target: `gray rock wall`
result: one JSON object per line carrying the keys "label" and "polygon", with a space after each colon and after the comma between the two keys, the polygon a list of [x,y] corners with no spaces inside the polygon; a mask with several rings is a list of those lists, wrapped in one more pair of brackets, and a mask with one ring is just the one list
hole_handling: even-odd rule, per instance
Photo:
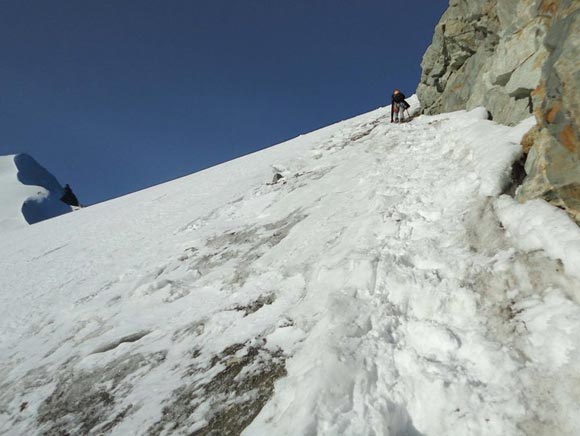
{"label": "gray rock wall", "polygon": [[580,0],[450,0],[449,7],[436,27],[432,43],[425,53],[422,63],[423,74],[417,92],[424,113],[431,114],[485,106],[494,120],[504,124],[513,125],[534,114],[539,125],[526,137],[526,178],[517,192],[517,198],[522,201],[533,198],[543,198],[566,210],[580,223]]}

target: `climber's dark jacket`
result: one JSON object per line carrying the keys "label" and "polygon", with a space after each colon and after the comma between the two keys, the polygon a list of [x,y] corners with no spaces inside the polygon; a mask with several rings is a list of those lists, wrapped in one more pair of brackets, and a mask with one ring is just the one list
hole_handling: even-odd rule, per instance
{"label": "climber's dark jacket", "polygon": [[398,107],[401,103],[404,107],[404,109],[408,109],[410,107],[409,103],[405,101],[405,95],[401,92],[397,92],[399,93],[394,93],[391,98],[392,98],[391,103],[391,121],[392,123],[393,119],[394,112],[399,111]]}

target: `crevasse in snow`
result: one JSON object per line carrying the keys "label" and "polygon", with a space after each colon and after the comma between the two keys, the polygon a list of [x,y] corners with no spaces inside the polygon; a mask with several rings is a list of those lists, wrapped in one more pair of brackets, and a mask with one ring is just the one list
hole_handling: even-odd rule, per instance
{"label": "crevasse in snow", "polygon": [[[417,118],[407,125],[388,124],[389,108],[383,108],[184,178],[27,228],[4,235],[0,253],[0,386],[0,431],[10,434],[95,434],[396,435],[546,435],[579,433],[580,330],[579,279],[570,256],[578,252],[579,230],[545,203],[518,204],[498,195],[507,188],[512,160],[519,158],[518,143],[528,124],[510,128],[486,120],[482,110]],[[274,172],[284,177],[273,183]]]}

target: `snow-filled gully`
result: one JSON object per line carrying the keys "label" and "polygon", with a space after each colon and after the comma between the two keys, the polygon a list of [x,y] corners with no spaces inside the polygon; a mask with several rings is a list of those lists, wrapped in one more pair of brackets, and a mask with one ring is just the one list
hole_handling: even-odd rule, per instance
{"label": "snow-filled gully", "polygon": [[[417,118],[410,124],[388,125],[384,108],[304,137],[311,142],[304,152],[283,157],[272,154],[270,165],[285,177],[275,183],[252,183],[250,189],[203,213],[184,212],[161,237],[168,239],[160,257],[153,247],[137,264],[115,277],[94,279],[96,289],[71,303],[64,321],[44,312],[31,332],[23,333],[14,317],[14,343],[5,345],[11,356],[1,374],[0,429],[9,433],[51,432],[132,434],[359,435],[467,435],[574,434],[580,427],[576,411],[580,401],[580,371],[577,367],[580,331],[579,279],[541,250],[520,250],[497,217],[519,207],[506,198],[496,199],[507,180],[517,141],[527,126],[508,128],[483,120],[480,111]],[[41,344],[35,342],[40,334],[48,340]],[[481,144],[493,144],[486,153]],[[13,410],[27,404],[19,414]]]}

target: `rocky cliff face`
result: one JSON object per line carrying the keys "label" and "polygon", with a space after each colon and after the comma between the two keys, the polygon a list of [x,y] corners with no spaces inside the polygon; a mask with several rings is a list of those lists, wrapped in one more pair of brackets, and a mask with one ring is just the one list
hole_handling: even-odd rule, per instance
{"label": "rocky cliff face", "polygon": [[533,198],[542,198],[566,210],[580,223],[580,0],[450,0],[449,7],[436,27],[433,42],[425,54],[422,62],[423,74],[417,91],[424,112],[430,114],[485,106],[493,119],[501,123],[512,125],[532,115],[536,116],[537,126],[524,138],[524,151],[527,155],[525,168],[527,176],[517,193],[517,198],[522,201]]}

